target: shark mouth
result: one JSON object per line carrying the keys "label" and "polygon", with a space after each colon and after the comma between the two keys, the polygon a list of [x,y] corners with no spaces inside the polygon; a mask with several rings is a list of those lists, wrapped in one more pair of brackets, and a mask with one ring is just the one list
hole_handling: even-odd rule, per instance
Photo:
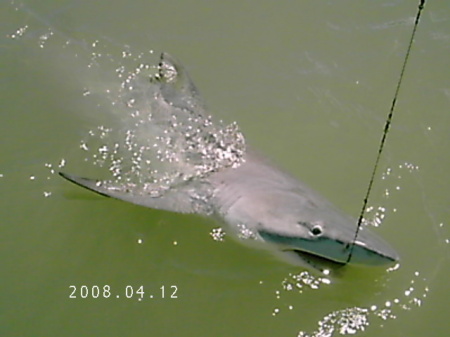
{"label": "shark mouth", "polygon": [[293,249],[288,249],[283,252],[290,252],[295,254],[301,261],[301,262],[305,263],[313,268],[322,272],[326,269],[338,269],[348,264],[344,262],[339,262],[320,256],[304,251]]}

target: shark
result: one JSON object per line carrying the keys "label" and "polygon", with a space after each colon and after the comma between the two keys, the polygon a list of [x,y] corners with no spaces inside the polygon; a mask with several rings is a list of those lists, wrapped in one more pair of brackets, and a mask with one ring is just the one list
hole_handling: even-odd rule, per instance
{"label": "shark", "polygon": [[[395,263],[400,260],[397,252],[380,237],[364,226],[358,231],[358,221],[340,210],[325,198],[295,177],[276,166],[269,159],[252,149],[246,148],[238,162],[233,164],[216,167],[206,174],[183,181],[159,193],[154,193],[151,186],[87,178],[62,172],[58,173],[64,178],[73,183],[103,196],[109,197],[149,208],[179,213],[188,213],[219,217],[226,226],[226,230],[240,241],[254,247],[267,250],[282,260],[290,264],[318,271],[322,271],[351,264],[371,266],[382,266]],[[149,79],[158,82],[161,96],[172,108],[203,111],[204,106],[198,91],[184,67],[169,54],[162,52],[156,78]]]}

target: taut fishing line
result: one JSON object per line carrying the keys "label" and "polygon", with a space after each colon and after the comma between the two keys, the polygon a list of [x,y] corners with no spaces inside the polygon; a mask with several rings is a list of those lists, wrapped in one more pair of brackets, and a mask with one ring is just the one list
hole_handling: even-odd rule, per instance
{"label": "taut fishing line", "polygon": [[394,97],[391,104],[390,110],[386,119],[382,137],[378,149],[378,151],[366,194],[363,201],[363,205],[360,213],[354,238],[351,245],[349,254],[346,263],[349,263],[351,259],[355,242],[362,225],[363,218],[371,191],[375,176],[378,166],[381,155],[383,151],[386,139],[389,132],[396,104],[404,74],[411,50],[415,35],[419,22],[420,17],[425,4],[425,0],[420,0],[411,36],[400,74],[399,78],[395,92]]}

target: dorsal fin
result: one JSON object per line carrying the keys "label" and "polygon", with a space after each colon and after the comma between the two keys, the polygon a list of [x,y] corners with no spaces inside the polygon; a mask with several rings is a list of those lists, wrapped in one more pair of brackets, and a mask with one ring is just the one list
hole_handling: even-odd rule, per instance
{"label": "dorsal fin", "polygon": [[172,106],[198,114],[202,114],[204,111],[204,105],[200,97],[198,90],[184,67],[170,55],[162,52],[158,68],[158,75],[156,79],[160,82],[160,92],[165,101]]}

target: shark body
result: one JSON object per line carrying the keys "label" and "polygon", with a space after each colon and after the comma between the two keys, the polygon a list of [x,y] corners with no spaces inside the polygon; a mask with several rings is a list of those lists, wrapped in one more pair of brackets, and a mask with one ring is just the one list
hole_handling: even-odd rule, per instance
{"label": "shark body", "polygon": [[[267,249],[289,263],[319,270],[332,266],[340,266],[349,263],[368,265],[383,265],[393,263],[399,260],[398,254],[386,242],[366,228],[360,230],[356,239],[357,221],[343,213],[328,201],[299,180],[275,166],[262,156],[248,149],[239,165],[222,167],[194,180],[190,180],[169,189],[162,194],[155,195],[149,190],[121,185],[110,182],[80,177],[60,172],[61,176],[74,183],[102,195],[151,208],[181,213],[217,214],[242,241]],[[167,54],[162,53],[160,67],[161,94],[172,106],[183,109],[196,109],[202,107],[198,92],[184,68]]]}

